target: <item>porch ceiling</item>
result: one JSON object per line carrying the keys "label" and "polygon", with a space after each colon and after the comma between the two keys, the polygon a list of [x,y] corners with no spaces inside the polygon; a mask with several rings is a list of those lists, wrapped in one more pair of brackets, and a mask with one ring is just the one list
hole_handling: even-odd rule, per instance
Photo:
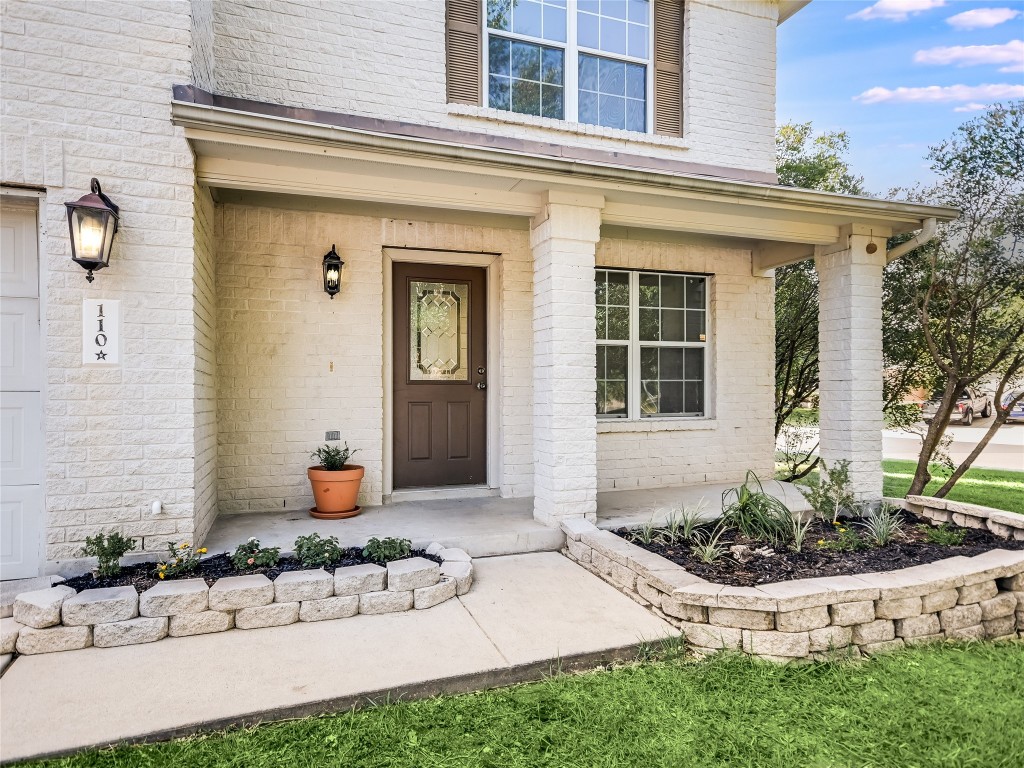
{"label": "porch ceiling", "polygon": [[541,208],[543,195],[552,189],[567,195],[603,196],[602,222],[611,225],[732,237],[761,242],[766,250],[780,243],[794,244],[793,259],[802,258],[807,246],[836,244],[842,226],[864,226],[880,237],[920,229],[925,218],[953,219],[954,209],[836,195],[773,185],[614,164],[614,154],[592,162],[493,148],[394,135],[175,100],[173,120],[183,126],[195,152],[197,180],[209,187],[325,197],[367,202],[531,217]]}

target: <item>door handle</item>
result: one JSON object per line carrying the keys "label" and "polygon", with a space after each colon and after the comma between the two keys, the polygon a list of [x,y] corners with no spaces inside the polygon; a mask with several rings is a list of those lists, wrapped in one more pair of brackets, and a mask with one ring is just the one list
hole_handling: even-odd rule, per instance
{"label": "door handle", "polygon": [[475,385],[478,390],[486,390],[487,386],[485,382],[479,382]]}

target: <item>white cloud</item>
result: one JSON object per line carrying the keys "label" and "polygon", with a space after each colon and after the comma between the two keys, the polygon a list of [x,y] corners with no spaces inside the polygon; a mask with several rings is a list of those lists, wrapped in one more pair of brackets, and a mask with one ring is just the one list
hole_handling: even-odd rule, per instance
{"label": "white cloud", "polygon": [[848,16],[848,19],[872,20],[881,19],[900,22],[905,21],[912,15],[924,12],[945,5],[945,0],[878,0],[874,4]]}
{"label": "white cloud", "polygon": [[987,109],[989,105],[977,102],[971,102],[964,105],[960,106],[954,108],[954,112],[962,113],[980,111]]}
{"label": "white cloud", "polygon": [[937,65],[954,65],[961,67],[980,65],[1004,65],[999,72],[1013,72],[1024,71],[1024,40],[1014,40],[1005,44],[940,47],[916,51],[914,58],[915,63]]}
{"label": "white cloud", "polygon": [[1021,11],[1009,8],[979,8],[957,14],[946,19],[947,23],[960,30],[967,30],[989,28],[996,26],[1021,15]]}
{"label": "white cloud", "polygon": [[941,103],[994,101],[1024,98],[1024,85],[1002,84],[987,84],[975,86],[960,85],[916,87],[900,87],[893,89],[878,87],[872,88],[854,97],[854,100],[865,104],[886,103]]}

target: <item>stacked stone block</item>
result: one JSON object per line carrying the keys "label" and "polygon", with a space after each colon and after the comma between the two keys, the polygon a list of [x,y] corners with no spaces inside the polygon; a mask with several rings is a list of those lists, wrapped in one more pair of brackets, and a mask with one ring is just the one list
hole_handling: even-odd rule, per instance
{"label": "stacked stone block", "polygon": [[790,581],[753,587],[734,587],[711,583],[662,558],[580,518],[562,523],[568,541],[562,553],[682,630],[689,645],[702,654],[729,649],[776,661],[878,654],[923,642],[976,639],[997,640],[1024,637],[1024,551],[993,550],[974,557],[957,557],[896,571]]}
{"label": "stacked stone block", "polygon": [[74,589],[62,585],[19,595],[14,602],[13,617],[3,619],[0,646],[0,668],[8,664],[13,653],[30,654],[95,647],[110,647],[158,641],[168,636],[181,637],[240,629],[254,629],[306,622],[347,618],[359,614],[380,614],[413,609],[428,609],[470,590],[474,571],[471,559],[462,549],[446,549],[435,543],[428,550],[444,558],[442,564],[420,557],[391,562],[385,567],[369,564],[338,568],[332,575],[321,568],[281,573],[273,582],[264,575],[233,576],[217,580],[211,587],[199,578],[161,582],[139,595],[133,587],[91,589],[76,593]]}
{"label": "stacked stone block", "polygon": [[931,521],[936,525],[951,523],[961,527],[987,530],[1000,538],[1024,541],[1024,515],[1012,512],[941,498],[910,495],[903,505],[912,512]]}

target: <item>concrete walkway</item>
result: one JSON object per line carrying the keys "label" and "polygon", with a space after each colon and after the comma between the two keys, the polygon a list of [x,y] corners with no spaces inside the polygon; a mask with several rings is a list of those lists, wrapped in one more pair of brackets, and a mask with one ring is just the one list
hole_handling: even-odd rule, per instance
{"label": "concrete walkway", "polygon": [[321,622],[164,640],[154,644],[19,657],[0,679],[0,761],[66,753],[91,746],[176,736],[219,727],[342,710],[366,702],[465,691],[542,677],[552,671],[633,656],[636,644],[676,634],[675,629],[558,553],[547,552],[476,560],[476,581],[469,594],[428,610]]}

